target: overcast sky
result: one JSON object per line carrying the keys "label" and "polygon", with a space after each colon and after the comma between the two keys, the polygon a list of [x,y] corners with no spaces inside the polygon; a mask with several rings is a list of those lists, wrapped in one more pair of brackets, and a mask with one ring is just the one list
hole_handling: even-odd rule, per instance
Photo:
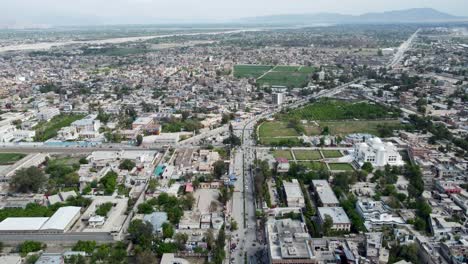
{"label": "overcast sky", "polygon": [[0,19],[19,22],[48,22],[57,20],[61,17],[67,18],[63,20],[106,23],[138,23],[150,18],[154,21],[175,20],[191,21],[210,20],[222,21],[245,17],[250,17],[277,14],[311,13],[326,12],[336,12],[346,14],[360,14],[368,12],[377,12],[410,8],[429,7],[455,15],[468,16],[468,0],[0,0],[0,8],[2,12]]}

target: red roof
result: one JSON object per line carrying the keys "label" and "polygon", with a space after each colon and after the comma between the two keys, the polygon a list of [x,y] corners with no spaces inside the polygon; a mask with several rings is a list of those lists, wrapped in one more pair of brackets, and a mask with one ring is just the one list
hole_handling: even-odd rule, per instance
{"label": "red roof", "polygon": [[187,183],[185,187],[185,192],[193,192],[194,190],[192,183]]}

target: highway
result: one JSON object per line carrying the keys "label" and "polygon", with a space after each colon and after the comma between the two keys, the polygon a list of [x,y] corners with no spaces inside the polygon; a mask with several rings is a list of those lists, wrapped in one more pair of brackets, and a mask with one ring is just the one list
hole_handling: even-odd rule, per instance
{"label": "highway", "polygon": [[402,43],[399,48],[397,52],[394,56],[393,60],[388,64],[388,67],[392,67],[392,68],[400,64],[402,59],[404,58],[404,55],[407,50],[411,47],[413,41],[416,37],[420,30],[419,28],[418,30],[409,37],[409,39]]}

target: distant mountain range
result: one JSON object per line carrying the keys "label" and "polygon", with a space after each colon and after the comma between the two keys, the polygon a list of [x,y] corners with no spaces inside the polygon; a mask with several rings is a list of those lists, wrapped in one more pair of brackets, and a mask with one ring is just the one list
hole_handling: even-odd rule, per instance
{"label": "distant mountain range", "polygon": [[417,23],[440,22],[447,22],[468,21],[468,17],[461,17],[441,12],[431,8],[413,8],[415,9],[410,9],[394,11],[390,11],[379,13],[367,13],[360,15],[347,15],[336,13],[297,14],[293,15],[276,15],[257,17],[247,18],[239,20],[238,23],[257,24],[280,24],[297,25],[320,24],[359,24],[382,23]]}
{"label": "distant mountain range", "polygon": [[257,25],[272,26],[284,25],[291,26],[297,26],[327,24],[358,24],[403,23],[455,22],[468,21],[468,17],[464,17],[456,16],[438,11],[430,8],[415,8],[410,9],[377,13],[368,13],[360,15],[350,15],[335,13],[293,14],[275,15],[254,17],[231,20],[215,20],[205,19],[201,20],[165,19],[159,19],[156,17],[109,17],[91,16],[76,14],[56,14],[54,13],[28,16],[14,19],[6,17],[0,17],[0,29],[9,28],[13,29],[32,28],[44,28],[60,26],[80,26],[140,24],[165,25],[169,24],[174,25],[197,25],[201,24],[208,25],[232,25],[230,24],[259,26]]}

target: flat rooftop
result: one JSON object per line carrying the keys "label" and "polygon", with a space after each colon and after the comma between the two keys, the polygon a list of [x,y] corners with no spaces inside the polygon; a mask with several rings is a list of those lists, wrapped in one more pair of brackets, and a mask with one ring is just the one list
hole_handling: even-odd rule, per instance
{"label": "flat rooftop", "polygon": [[333,220],[334,225],[335,224],[349,224],[351,223],[346,213],[342,207],[318,207],[318,212],[321,218],[321,219],[325,219],[325,215],[329,215]]}
{"label": "flat rooftop", "polygon": [[313,180],[312,182],[317,194],[319,197],[320,201],[324,204],[339,204],[339,202],[335,194],[331,188],[327,180]]}
{"label": "flat rooftop", "polygon": [[303,223],[297,220],[287,219],[279,219],[281,220],[270,219],[267,223],[267,229],[270,254],[272,259],[311,259],[315,258],[311,246],[311,237],[306,231]]}

